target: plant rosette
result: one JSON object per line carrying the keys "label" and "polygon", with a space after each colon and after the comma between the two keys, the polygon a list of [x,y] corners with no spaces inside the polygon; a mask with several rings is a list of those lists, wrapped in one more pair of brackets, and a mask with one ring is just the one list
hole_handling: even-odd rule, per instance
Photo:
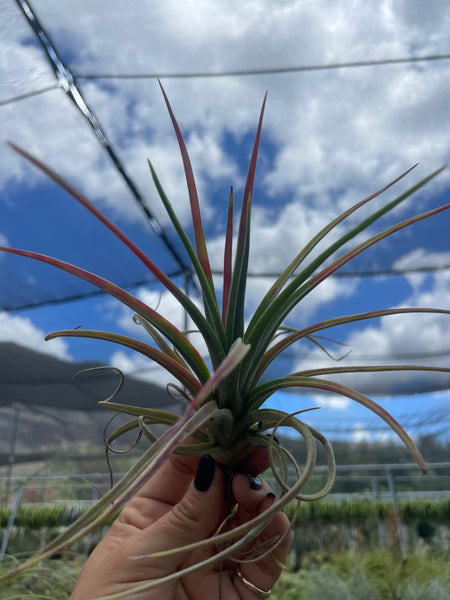
{"label": "plant rosette", "polygon": [[[189,338],[189,332],[182,332],[158,312],[115,284],[72,264],[31,251],[2,247],[3,251],[46,263],[88,282],[114,297],[133,311],[135,321],[146,329],[152,340],[149,344],[117,333],[79,329],[60,331],[47,335],[47,341],[62,336],[105,340],[134,350],[160,365],[174,377],[187,400],[185,411],[181,416],[164,411],[120,404],[112,397],[102,402],[105,407],[130,416],[130,421],[113,432],[107,441],[108,445],[127,431],[134,429],[149,439],[150,445],[125,476],[90,509],[36,555],[2,577],[0,581],[13,576],[76,542],[122,507],[172,453],[209,454],[230,473],[256,449],[264,447],[268,449],[270,467],[278,485],[276,500],[267,511],[230,532],[223,527],[213,536],[195,545],[214,545],[218,552],[204,562],[188,569],[201,568],[207,563],[231,558],[258,536],[273,516],[290,502],[315,501],[326,495],[333,485],[335,466],[332,447],[324,436],[298,417],[301,412],[289,414],[262,406],[276,390],[291,388],[325,391],[351,399],[370,409],[390,426],[412,453],[421,470],[425,472],[424,461],[410,437],[388,412],[365,395],[328,378],[334,374],[355,372],[418,371],[450,371],[446,368],[414,365],[343,366],[300,371],[269,381],[263,377],[271,363],[295,342],[306,339],[321,347],[317,334],[337,326],[406,313],[433,313],[450,314],[449,310],[429,308],[392,308],[331,318],[297,330],[284,326],[285,319],[297,305],[330,276],[362,252],[400,230],[448,209],[449,203],[408,218],[344,250],[355,237],[438,175],[442,168],[435,171],[349,228],[346,232],[312,256],[313,250],[334,230],[359,209],[391,187],[411,171],[413,167],[387,185],[334,218],[303,247],[291,263],[281,272],[248,321],[245,311],[245,297],[249,258],[251,204],[265,102],[264,97],[247,175],[236,240],[233,231],[233,189],[230,193],[226,225],[221,305],[214,283],[206,245],[195,181],[186,146],[165,91],[161,88],[182,156],[192,217],[194,244],[188,237],[181,225],[151,163],[149,167],[154,184],[176,232],[186,251],[202,297],[203,311],[138,247],[84,195],[49,167],[23,149],[11,144],[12,148],[36,166],[70,194],[121,240],[176,299],[192,321],[207,347],[208,359],[203,358]],[[285,448],[273,441],[279,426],[292,428],[305,440],[305,462],[300,467]],[[325,450],[328,463],[328,476],[321,490],[308,494],[302,492],[314,469],[317,451],[321,445]],[[150,428],[156,424],[168,426],[158,438]],[[297,473],[294,483],[288,483],[288,471]],[[186,571],[179,571],[171,577],[182,577]],[[272,552],[274,546],[260,550]],[[159,585],[158,579],[148,585]]]}

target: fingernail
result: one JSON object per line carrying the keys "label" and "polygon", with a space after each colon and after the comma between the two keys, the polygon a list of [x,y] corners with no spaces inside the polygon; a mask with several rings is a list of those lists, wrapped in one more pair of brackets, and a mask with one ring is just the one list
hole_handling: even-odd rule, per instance
{"label": "fingernail", "polygon": [[215,462],[213,458],[209,455],[202,455],[199,461],[197,470],[194,481],[194,487],[199,491],[204,492],[208,490],[212,482],[214,476],[215,468]]}
{"label": "fingernail", "polygon": [[276,497],[274,493],[273,492],[269,492],[266,496],[266,499],[270,502],[270,506],[274,502]]}
{"label": "fingernail", "polygon": [[[277,436],[276,435],[272,437],[274,438],[273,439],[279,446],[280,444],[280,442]],[[271,438],[272,436],[271,434],[266,434],[266,437]]]}
{"label": "fingernail", "polygon": [[257,491],[261,489],[262,485],[261,481],[258,476],[253,476],[249,475],[250,484],[250,488],[253,490]]}

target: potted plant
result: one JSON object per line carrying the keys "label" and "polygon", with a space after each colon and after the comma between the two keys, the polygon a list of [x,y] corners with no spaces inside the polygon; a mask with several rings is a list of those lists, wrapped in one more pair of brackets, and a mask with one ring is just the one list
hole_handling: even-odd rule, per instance
{"label": "potted plant", "polygon": [[[195,242],[191,242],[180,224],[151,163],[150,172],[162,202],[189,257],[203,299],[203,311],[147,256],[87,198],[48,166],[13,144],[13,148],[61,186],[116,235],[173,295],[191,318],[208,349],[209,361],[205,360],[191,342],[188,333],[181,331],[156,311],[113,283],[74,265],[35,252],[3,247],[4,251],[55,266],[98,287],[134,311],[136,321],[147,330],[152,340],[150,344],[116,333],[78,329],[54,332],[46,336],[48,340],[61,336],[94,338],[109,341],[137,351],[165,368],[178,382],[188,400],[186,409],[181,416],[162,411],[121,404],[110,399],[102,403],[108,408],[130,415],[130,422],[113,432],[111,440],[134,428],[149,438],[149,447],[127,474],[88,511],[36,555],[2,578],[11,577],[75,542],[118,510],[173,452],[210,455],[230,473],[257,447],[268,447],[270,467],[278,484],[277,499],[266,512],[230,532],[222,531],[203,544],[224,544],[212,560],[218,561],[235,552],[255,538],[275,514],[288,503],[318,500],[329,492],[333,484],[335,469],[332,447],[324,436],[295,415],[262,406],[275,391],[286,388],[321,390],[349,398],[365,406],[385,421],[407,446],[421,469],[425,471],[424,461],[410,437],[388,412],[365,395],[327,377],[337,373],[400,370],[449,371],[444,368],[409,365],[393,366],[314,368],[267,381],[263,377],[269,366],[282,352],[301,339],[316,341],[314,336],[335,326],[404,313],[450,313],[445,309],[421,308],[394,308],[331,318],[298,330],[284,327],[283,323],[291,311],[319,285],[359,254],[402,229],[448,209],[450,204],[410,217],[344,250],[353,239],[440,173],[438,169],[355,225],[319,252],[317,248],[329,233],[365,204],[385,191],[411,171],[407,171],[380,190],[348,209],[330,222],[302,248],[295,258],[278,277],[246,324],[245,295],[249,254],[251,205],[265,100],[261,111],[246,181],[233,257],[233,189],[229,197],[224,254],[222,299],[220,306],[208,257],[194,177],[184,140],[164,90],[161,86],[180,149],[187,183]],[[300,467],[279,443],[273,443],[279,426],[291,426],[306,442],[306,461]],[[325,448],[328,464],[328,476],[322,490],[308,495],[302,491],[314,468],[318,444]],[[148,427],[154,424],[165,424],[168,429],[157,438]],[[289,466],[297,472],[293,486],[286,481]],[[189,435],[192,443],[183,443]],[[181,570],[172,577],[184,575]]]}

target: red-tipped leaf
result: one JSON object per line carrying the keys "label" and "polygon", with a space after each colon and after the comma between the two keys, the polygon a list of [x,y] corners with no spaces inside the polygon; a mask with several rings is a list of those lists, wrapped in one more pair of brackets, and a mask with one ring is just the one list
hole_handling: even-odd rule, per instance
{"label": "red-tipped leaf", "polygon": [[232,253],[233,231],[233,213],[234,201],[233,188],[231,187],[230,192],[228,208],[226,234],[225,240],[224,255],[223,284],[222,313],[222,322],[225,328],[230,289],[232,278]]}
{"label": "red-tipped leaf", "polygon": [[190,160],[182,134],[165,91],[160,81],[159,84],[175,131],[181,154],[184,168],[190,203],[197,254],[206,277],[210,283],[211,288],[214,289],[210,265],[208,257],[199,204],[195,180]]}
{"label": "red-tipped leaf", "polygon": [[101,289],[146,318],[173,343],[202,382],[209,378],[209,372],[200,354],[183,333],[182,333],[170,322],[148,306],[118,286],[103,278],[69,263],[38,253],[6,247],[0,247],[2,251],[39,261],[69,273]]}

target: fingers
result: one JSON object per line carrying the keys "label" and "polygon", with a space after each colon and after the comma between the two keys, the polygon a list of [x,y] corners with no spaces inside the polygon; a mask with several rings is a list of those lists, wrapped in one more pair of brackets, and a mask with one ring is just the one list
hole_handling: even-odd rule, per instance
{"label": "fingers", "polygon": [[193,479],[197,467],[198,457],[172,454],[149,481],[140,489],[124,509],[111,528],[110,535],[120,537],[129,532],[130,528],[142,530],[156,521],[181,500]]}
{"label": "fingers", "polygon": [[254,476],[255,476],[265,471],[269,466],[269,460],[268,449],[265,447],[257,447],[252,453],[244,462],[240,464],[238,470],[244,473],[249,473]]}
{"label": "fingers", "polygon": [[143,486],[136,495],[147,499],[172,505],[176,504],[182,498],[194,476],[197,468],[198,460],[198,456],[187,456],[172,454],[156,472],[154,476]]}
{"label": "fingers", "polygon": [[[198,465],[198,457],[172,454],[149,481],[141,488],[123,511],[113,527],[112,533],[121,536],[124,523],[127,530],[131,527],[139,529],[143,529],[157,520],[167,512],[182,499],[193,479]],[[266,448],[257,448],[247,460],[241,466],[242,471],[254,474],[260,473],[268,467],[268,453]]]}
{"label": "fingers", "polygon": [[[255,584],[259,588],[264,591],[270,590],[280,576],[282,565],[286,564],[290,544],[289,521],[283,513],[277,513],[262,533],[255,541],[252,548],[256,549],[271,540],[281,540],[274,550],[257,562],[241,563],[240,572],[244,579]],[[235,516],[236,523],[243,523],[253,518],[271,507],[276,497],[266,482],[250,475],[241,473],[236,475],[233,480],[233,492],[239,506]],[[255,593],[250,591],[250,587],[243,582],[242,577],[236,577],[234,581],[242,597],[249,600],[255,598]]]}
{"label": "fingers", "polygon": [[[202,457],[195,472],[196,458],[173,457],[129,504],[116,522],[122,523],[117,529],[113,527],[91,556],[76,590],[81,598],[128,590],[136,585],[155,580],[201,562],[215,551],[213,545],[201,549],[170,552],[210,537],[228,513],[223,470],[209,457]],[[280,574],[281,564],[285,563],[289,548],[289,536],[283,537],[289,526],[287,518],[279,512],[258,537],[250,549],[259,548],[266,542],[273,539],[282,540],[272,551],[269,546],[267,555],[252,563],[242,562],[236,574],[234,562],[229,571],[230,577],[223,580],[226,597],[235,598],[238,593],[240,600],[253,600],[260,595],[257,590],[270,591]],[[271,507],[275,498],[267,483],[252,475],[240,473],[233,478],[233,494],[240,506],[232,519],[243,523]],[[212,566],[209,570],[191,574],[183,584],[194,590],[193,597],[198,593],[197,584],[201,581],[214,591],[219,582],[217,569]],[[174,597],[174,590],[169,583],[164,597]],[[129,511],[134,502],[135,509]],[[159,510],[161,516],[155,517]]]}
{"label": "fingers", "polygon": [[[117,525],[125,523],[139,529],[143,529],[157,520],[181,500],[189,487],[196,471],[199,459],[195,456],[187,456],[172,454],[149,481],[141,488],[120,516]],[[267,448],[255,448],[255,450],[240,467],[240,470],[256,475],[267,469],[268,465],[268,453]]]}
{"label": "fingers", "polygon": [[[73,597],[82,599],[107,595],[114,592],[130,590],[136,585],[163,577],[178,570],[183,561],[190,563],[189,551],[179,552],[162,557],[153,557],[154,553],[183,547],[210,536],[217,527],[224,510],[224,482],[222,470],[208,457],[201,460],[197,473],[191,468],[196,461],[175,460],[163,467],[165,492],[160,489],[152,490],[153,478],[146,487],[147,498],[141,493],[140,497],[135,497],[123,511],[101,543],[96,547],[83,572]],[[176,505],[171,504],[180,492],[194,480]],[[162,516],[155,520],[155,507],[165,507]],[[143,527],[145,511],[149,511],[151,524]],[[175,594],[162,592],[162,597],[173,598]],[[162,485],[159,478],[156,485]],[[130,511],[130,504],[135,506]]]}
{"label": "fingers", "polygon": [[232,488],[234,497],[239,505],[236,516],[240,522],[244,522],[259,514],[268,506],[273,502],[274,495],[269,485],[263,480],[256,476],[246,473],[238,473],[234,476]]}
{"label": "fingers", "polygon": [[[225,507],[224,498],[224,480],[222,471],[210,457],[202,457],[194,481],[180,501],[162,516],[157,522],[141,531],[139,535],[133,541],[133,556],[147,556],[156,553],[186,546],[208,537],[214,532],[223,516]],[[189,551],[166,555],[162,559],[154,558],[148,560],[147,576],[149,577],[149,569],[158,577],[175,571],[188,555]],[[138,558],[135,562],[137,568],[142,569],[143,563]]]}

